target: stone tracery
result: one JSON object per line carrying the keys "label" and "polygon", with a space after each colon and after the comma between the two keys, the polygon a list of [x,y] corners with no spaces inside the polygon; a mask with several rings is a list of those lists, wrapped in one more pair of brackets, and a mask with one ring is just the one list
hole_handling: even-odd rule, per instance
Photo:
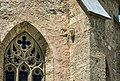
{"label": "stone tracery", "polygon": [[[25,33],[22,33],[16,37],[9,45],[6,50],[5,57],[4,55],[5,61],[4,59],[5,65],[5,81],[28,81],[28,77],[32,77],[31,81],[41,81],[43,76],[44,68],[44,63],[43,65],[44,59],[44,57],[40,48],[37,43],[29,34]],[[15,78],[7,78],[11,76]],[[16,76],[19,78],[14,77]],[[18,68],[18,72],[17,70]],[[31,74],[33,75],[30,75]]]}

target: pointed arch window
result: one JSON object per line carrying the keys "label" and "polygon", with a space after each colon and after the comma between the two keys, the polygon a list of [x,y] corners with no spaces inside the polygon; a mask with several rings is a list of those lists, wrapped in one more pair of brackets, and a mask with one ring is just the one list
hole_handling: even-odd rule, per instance
{"label": "pointed arch window", "polygon": [[43,74],[41,70],[38,68],[34,70],[33,69],[32,77],[32,81],[41,81],[42,77],[42,73]]}
{"label": "pointed arch window", "polygon": [[43,78],[44,72],[44,56],[38,44],[37,43],[28,33],[24,32],[25,33],[22,33],[15,37],[11,42],[7,48],[4,56],[4,67],[5,65],[4,74],[4,81],[43,81],[44,77]]}
{"label": "pointed arch window", "polygon": [[5,68],[5,81],[15,81],[15,71],[16,71],[14,67],[15,66],[9,65]]}

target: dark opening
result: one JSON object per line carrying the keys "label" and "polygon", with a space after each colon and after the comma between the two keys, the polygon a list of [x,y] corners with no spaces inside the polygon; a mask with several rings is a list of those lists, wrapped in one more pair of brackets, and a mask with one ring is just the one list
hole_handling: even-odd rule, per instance
{"label": "dark opening", "polygon": [[28,73],[26,72],[20,71],[19,74],[19,81],[28,81]]}
{"label": "dark opening", "polygon": [[5,81],[15,81],[15,77],[14,72],[10,72],[6,71],[5,74]]}
{"label": "dark opening", "polygon": [[22,40],[26,40],[27,39],[24,35],[22,38]]}
{"label": "dark opening", "polygon": [[111,81],[110,73],[107,61],[106,59],[106,81]]}
{"label": "dark opening", "polygon": [[42,76],[40,75],[36,75],[34,74],[32,78],[32,81],[42,81]]}

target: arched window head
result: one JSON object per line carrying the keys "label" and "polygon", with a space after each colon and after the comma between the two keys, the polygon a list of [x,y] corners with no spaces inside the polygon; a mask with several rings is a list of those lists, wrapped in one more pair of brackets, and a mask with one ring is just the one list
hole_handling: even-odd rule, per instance
{"label": "arched window head", "polygon": [[[24,32],[25,33],[22,33],[15,37],[11,42],[7,48],[5,53],[4,66],[6,66],[12,65],[16,68],[14,68],[14,72],[13,70],[12,72],[13,68],[12,66],[9,67],[6,67],[8,70],[5,69],[4,73],[6,77],[4,77],[5,79],[5,81],[10,81],[10,79],[6,79],[8,78],[7,77],[11,76],[12,76],[11,81],[35,81],[39,78],[40,80],[38,81],[42,81],[43,76],[44,68],[44,57],[42,52],[38,44],[37,43],[28,33]],[[35,76],[35,77],[34,76],[35,72],[37,73],[37,71],[39,75],[36,75]],[[12,68],[11,73],[8,72],[11,71],[7,68]],[[34,77],[34,78],[34,79],[27,80],[32,77]],[[36,77],[37,77],[37,79],[35,78]]]}
{"label": "arched window head", "polygon": [[30,69],[26,63],[22,63],[21,67],[20,65],[19,68],[19,81],[28,81],[28,75],[30,71]]}
{"label": "arched window head", "polygon": [[38,68],[37,68],[33,70],[32,75],[32,81],[41,81],[43,75],[43,71]]}

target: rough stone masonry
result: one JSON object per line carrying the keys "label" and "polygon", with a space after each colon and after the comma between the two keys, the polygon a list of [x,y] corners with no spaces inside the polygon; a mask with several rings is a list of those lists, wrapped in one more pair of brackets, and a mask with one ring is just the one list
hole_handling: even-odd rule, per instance
{"label": "rough stone masonry", "polygon": [[38,43],[43,51],[45,55],[45,76],[44,74],[45,79],[41,81],[120,81],[120,61],[119,63],[120,57],[120,25],[117,21],[116,17],[118,17],[119,9],[119,1],[115,0],[99,0],[100,3],[108,13],[111,17],[111,19],[107,19],[107,20],[94,14],[89,14],[82,5],[80,0],[0,0],[0,55],[0,81],[1,81],[5,80],[4,69],[4,56],[7,47],[14,38],[22,32],[25,31],[29,33]]}

